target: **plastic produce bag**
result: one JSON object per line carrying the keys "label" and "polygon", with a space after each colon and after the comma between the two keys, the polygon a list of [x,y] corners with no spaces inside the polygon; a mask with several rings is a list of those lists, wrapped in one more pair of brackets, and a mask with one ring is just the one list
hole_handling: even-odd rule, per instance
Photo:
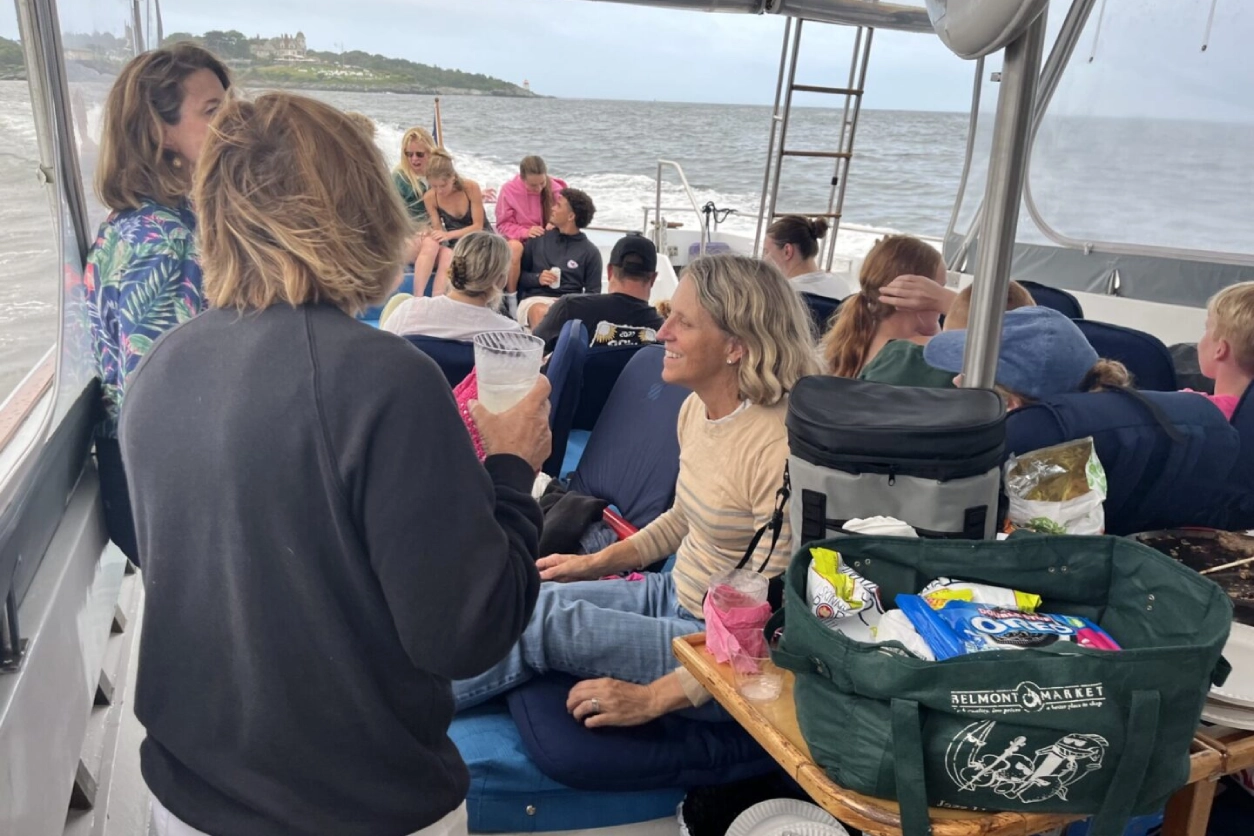
{"label": "plastic produce bag", "polygon": [[1103,504],[1107,491],[1106,475],[1095,452],[1092,437],[1088,437],[1011,457],[1005,466],[1005,488],[1009,500],[1008,521],[1015,527],[1048,534],[1102,534],[1104,530],[1104,515]]}

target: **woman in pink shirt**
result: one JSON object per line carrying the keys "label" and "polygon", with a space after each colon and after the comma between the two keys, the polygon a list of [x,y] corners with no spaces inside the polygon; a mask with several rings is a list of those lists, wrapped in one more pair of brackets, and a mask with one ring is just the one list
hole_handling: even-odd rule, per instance
{"label": "woman in pink shirt", "polygon": [[532,155],[522,158],[519,167],[519,174],[500,189],[495,207],[496,229],[509,242],[512,259],[506,296],[515,294],[519,274],[524,241],[544,234],[548,224],[550,211],[567,185],[563,180],[548,176],[546,163],[541,157]]}

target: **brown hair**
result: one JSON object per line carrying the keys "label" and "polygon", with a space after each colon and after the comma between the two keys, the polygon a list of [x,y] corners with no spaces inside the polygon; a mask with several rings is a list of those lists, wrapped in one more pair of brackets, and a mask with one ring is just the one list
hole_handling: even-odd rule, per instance
{"label": "brown hair", "polygon": [[377,129],[375,123],[368,117],[360,112],[352,111],[344,113],[364,135],[373,142],[377,134]]}
{"label": "brown hair", "polygon": [[344,113],[319,101],[287,93],[269,93],[252,102],[231,101],[215,116],[197,168],[193,197],[198,213],[205,295],[211,306],[258,310],[277,304],[329,303],[353,313],[380,301],[394,288],[409,227],[406,212],[385,168],[382,157]]}
{"label": "brown hair", "polygon": [[809,219],[798,215],[786,215],[781,217],[768,227],[767,234],[781,247],[788,244],[793,245],[805,260],[818,254],[818,241],[824,237],[828,230],[828,222],[822,218]]}
{"label": "brown hair", "polygon": [[818,371],[809,315],[801,299],[778,268],[763,260],[741,255],[721,254],[697,258],[685,268],[682,278],[691,281],[696,289],[699,303],[710,315],[718,328],[742,344],[745,354],[738,366],[739,396],[758,406],[778,403],[800,378]]}
{"label": "brown hair", "polygon": [[545,176],[545,184],[540,193],[541,201],[541,215],[542,219],[541,226],[547,223],[552,207],[555,202],[552,183],[547,174],[547,166],[542,157],[535,155],[529,155],[520,160],[519,169],[520,175],[524,180],[527,176],[538,175]]}
{"label": "brown hair", "polygon": [[409,144],[416,141],[427,150],[428,154],[437,147],[435,141],[427,130],[421,127],[412,127],[405,132],[400,145],[401,154],[397,165],[393,168],[393,172],[400,175],[406,179],[415,194],[421,194],[423,190],[421,184],[409,165],[405,151]]}
{"label": "brown hair", "polygon": [[103,110],[101,143],[95,178],[95,189],[102,203],[112,210],[136,209],[147,199],[174,208],[189,195],[192,179],[192,169],[173,151],[162,147],[167,127],[179,124],[185,94],[184,81],[202,68],[212,71],[227,90],[231,84],[228,68],[210,52],[192,43],[181,42],[137,55],[122,69],[109,93]]}
{"label": "brown hair", "polygon": [[464,190],[463,183],[455,167],[452,156],[442,148],[434,148],[429,151],[426,169],[426,176],[429,182],[437,179],[452,178],[455,190]]}
{"label": "brown hair", "polygon": [[[968,326],[973,285],[969,285],[958,292],[946,314],[945,325],[946,330],[965,330]],[[1028,290],[1018,282],[1013,280],[1009,283],[1005,311],[1037,305],[1035,301]]]}
{"label": "brown hair", "polygon": [[1208,311],[1213,317],[1215,338],[1225,340],[1230,344],[1234,360],[1240,369],[1247,374],[1254,374],[1254,281],[1246,281],[1227,287],[1216,294],[1208,301]]}
{"label": "brown hair", "polygon": [[864,260],[859,277],[860,291],[844,301],[837,314],[836,320],[822,340],[822,352],[830,374],[841,377],[856,377],[866,363],[866,356],[882,322],[897,310],[879,300],[879,290],[900,276],[909,274],[933,277],[945,266],[941,256],[935,248],[916,238],[904,235],[890,235],[876,243]]}

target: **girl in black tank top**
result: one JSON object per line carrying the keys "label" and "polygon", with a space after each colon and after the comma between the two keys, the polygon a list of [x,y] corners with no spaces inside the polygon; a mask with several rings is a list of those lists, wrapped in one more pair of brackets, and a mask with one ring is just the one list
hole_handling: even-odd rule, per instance
{"label": "girl in black tank top", "polygon": [[[415,263],[415,286],[424,281],[416,277],[428,275],[433,266],[435,271],[432,289],[432,296],[442,295],[447,287],[447,272],[452,255],[451,249],[461,237],[475,231],[492,231],[484,210],[482,194],[478,184],[471,180],[463,180],[458,176],[451,157],[444,149],[437,148],[428,153],[425,175],[430,186],[423,199],[431,221],[430,237],[442,245],[434,259],[424,252]],[[466,202],[464,211],[454,213],[449,210],[459,194],[464,196]]]}
{"label": "girl in black tank top", "polygon": [[[482,230],[493,231],[484,210],[482,194],[476,181],[462,179],[457,173],[451,157],[442,149],[434,149],[428,158],[426,175],[430,188],[424,198],[433,222],[433,234],[437,235],[443,244],[451,247],[457,239],[470,232]],[[465,198],[465,208],[459,211],[453,208],[461,196]]]}
{"label": "girl in black tank top", "polygon": [[[448,232],[469,228],[474,225],[473,216],[473,207],[467,194],[467,207],[464,215],[457,216],[440,206],[437,198],[437,212],[441,221],[443,228]],[[483,221],[483,231],[493,232],[493,228],[485,213]],[[451,243],[446,241],[445,244],[451,246]]]}

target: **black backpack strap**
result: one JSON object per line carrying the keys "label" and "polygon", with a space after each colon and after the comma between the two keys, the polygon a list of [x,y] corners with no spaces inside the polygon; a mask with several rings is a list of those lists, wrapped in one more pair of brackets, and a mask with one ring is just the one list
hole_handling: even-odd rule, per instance
{"label": "black backpack strap", "polygon": [[1140,391],[1132,387],[1121,386],[1117,387],[1110,387],[1106,391],[1118,392],[1136,401],[1147,410],[1171,441],[1177,444],[1185,443],[1185,437],[1158,404],[1148,398]]}
{"label": "black backpack strap", "polygon": [[737,565],[735,569],[742,569],[748,564],[766,532],[771,531],[771,545],[766,557],[755,572],[762,573],[768,565],[778,544],[782,529],[784,519],[791,493],[790,478],[786,464],[783,484],[776,494],[776,504],[771,516],[767,523],[757,530],[750,542],[743,557]]}

